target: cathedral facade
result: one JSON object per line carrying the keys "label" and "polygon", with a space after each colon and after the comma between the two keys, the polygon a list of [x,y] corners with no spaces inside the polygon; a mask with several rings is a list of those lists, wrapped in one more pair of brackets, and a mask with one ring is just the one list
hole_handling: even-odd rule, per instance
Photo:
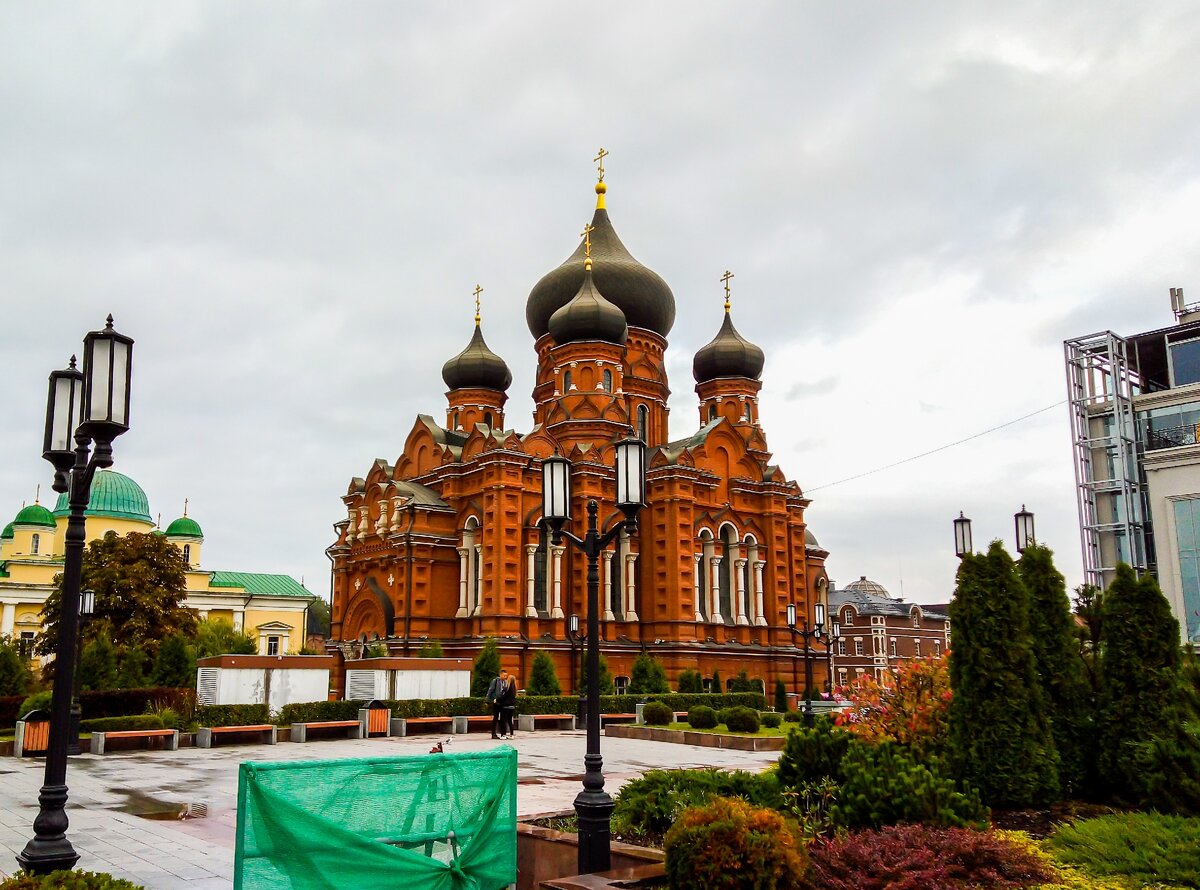
{"label": "cathedral facade", "polygon": [[[554,546],[542,517],[542,459],[558,454],[572,461],[573,531],[581,534],[586,501],[597,500],[602,533],[622,517],[614,505],[614,444],[632,433],[646,441],[646,496],[636,536],[619,538],[601,557],[601,650],[620,689],[640,651],[660,659],[672,684],[686,668],[728,680],[743,670],[771,690],[778,676],[795,692],[804,673],[784,618],[790,602],[804,615],[826,597],[825,552],[807,528],[803,492],[772,461],[757,410],[764,353],[735,330],[728,302],[717,336],[695,355],[693,369],[699,405],[695,433],[672,442],[668,439],[668,383],[664,359],[676,311],[672,290],[660,276],[634,259],[618,237],[606,209],[602,167],[596,209],[577,251],[533,286],[525,311],[536,354],[533,425],[526,433],[510,428],[505,415],[510,369],[485,343],[478,313],[468,347],[442,367],[448,397],[443,421],[420,414],[394,464],[378,458],[345,492],[345,517],[335,524],[331,647],[351,656],[378,639],[395,655],[415,654],[426,641],[439,640],[446,655],[474,657],[488,637],[496,638],[504,665],[525,685],[537,650],[551,654],[564,690],[575,688],[583,640],[569,631],[571,614],[586,628],[586,557],[570,546]],[[824,664],[813,667],[824,681]]]}

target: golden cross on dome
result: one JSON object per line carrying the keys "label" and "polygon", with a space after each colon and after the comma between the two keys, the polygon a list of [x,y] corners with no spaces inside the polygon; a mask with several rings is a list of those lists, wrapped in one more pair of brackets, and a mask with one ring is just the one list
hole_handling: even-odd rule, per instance
{"label": "golden cross on dome", "polygon": [[603,183],[605,174],[604,167],[604,158],[611,153],[601,147],[597,156],[593,161],[598,163],[598,181]]}
{"label": "golden cross on dome", "polygon": [[589,223],[585,225],[581,234],[584,239],[585,253],[585,270],[590,270],[592,265],[591,254],[591,249],[590,234],[596,228]]}
{"label": "golden cross on dome", "polygon": [[735,275],[727,269],[721,279],[724,284],[725,292],[725,302],[724,307],[726,312],[728,313],[731,307],[730,298],[730,287],[729,282]]}
{"label": "golden cross on dome", "polygon": [[183,517],[187,517],[188,506],[190,501],[186,498],[185,499],[183,513]]}
{"label": "golden cross on dome", "polygon": [[473,292],[475,300],[475,322],[476,326],[480,325],[481,318],[480,311],[480,295],[484,289],[477,283]]}
{"label": "golden cross on dome", "polygon": [[38,483],[36,488],[35,497],[35,505],[40,503],[40,483]]}

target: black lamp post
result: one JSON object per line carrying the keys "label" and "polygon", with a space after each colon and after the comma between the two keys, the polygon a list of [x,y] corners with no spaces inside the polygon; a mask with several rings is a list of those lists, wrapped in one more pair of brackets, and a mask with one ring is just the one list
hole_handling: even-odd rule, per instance
{"label": "black lamp post", "polygon": [[971,525],[971,520],[963,515],[960,510],[960,516],[953,521],[955,544],[955,553],[960,559],[965,555],[973,552]]}
{"label": "black lamp post", "polygon": [[79,614],[79,628],[76,641],[74,681],[70,717],[70,730],[68,748],[68,755],[74,755],[81,753],[79,734],[81,720],[80,685],[81,654],[83,646],[83,624],[94,611],[95,594],[93,590],[83,590],[80,597]]}
{"label": "black lamp post", "polygon": [[574,801],[579,827],[578,868],[580,874],[602,872],[610,869],[610,819],[613,808],[612,797],[605,791],[600,750],[599,680],[599,556],[602,550],[624,530],[633,535],[637,530],[637,514],[644,505],[645,483],[645,444],[634,436],[616,443],[616,505],[626,516],[602,535],[597,526],[598,503],[592,498],[587,503],[588,524],[586,534],[581,538],[561,528],[571,517],[570,462],[560,456],[543,460],[543,515],[553,533],[552,544],[559,547],[564,537],[587,556],[587,595],[588,599],[586,645],[588,682],[585,721],[587,739],[583,788]]}
{"label": "black lamp post", "polygon": [[16,859],[24,870],[38,875],[73,867],[79,858],[65,834],[69,822],[64,808],[68,797],[66,775],[76,640],[81,599],[82,556],[85,543],[85,515],[95,470],[112,466],[112,440],[128,430],[131,363],[133,340],[113,330],[111,314],[104,330],[90,332],[84,339],[83,371],[77,370],[73,356],[68,368],[50,373],[43,457],[55,467],[53,490],[69,494],[70,514],[66,533],[60,619],[52,696],[50,737],[34,835]]}
{"label": "black lamp post", "polygon": [[576,690],[580,699],[577,709],[577,713],[581,718],[585,718],[585,712],[583,706],[584,693],[578,688],[577,673],[577,667],[575,653],[577,643],[584,639],[579,636],[580,622],[578,613],[573,613],[568,617],[567,634],[571,649],[571,688]]}
{"label": "black lamp post", "polygon": [[804,724],[811,728],[815,722],[815,715],[812,709],[811,693],[813,680],[811,641],[825,644],[827,648],[832,646],[836,640],[840,639],[840,623],[833,621],[830,631],[825,629],[825,605],[817,602],[814,606],[814,624],[811,630],[807,618],[805,618],[802,630],[796,628],[797,612],[795,604],[787,604],[787,625],[792,634],[802,637],[804,643],[805,679],[805,707],[803,713]]}
{"label": "black lamp post", "polygon": [[1016,548],[1019,553],[1023,554],[1027,548],[1036,543],[1034,523],[1034,514],[1026,509],[1023,503],[1021,510],[1014,515],[1016,538]]}

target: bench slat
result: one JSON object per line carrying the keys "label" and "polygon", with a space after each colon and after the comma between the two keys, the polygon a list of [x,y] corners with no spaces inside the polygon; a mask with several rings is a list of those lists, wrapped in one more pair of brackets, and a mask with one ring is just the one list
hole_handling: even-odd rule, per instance
{"label": "bench slat", "polygon": [[140,730],[118,731],[110,731],[105,733],[106,738],[121,738],[150,737],[168,735],[174,734],[175,730],[169,729],[158,729],[154,730]]}

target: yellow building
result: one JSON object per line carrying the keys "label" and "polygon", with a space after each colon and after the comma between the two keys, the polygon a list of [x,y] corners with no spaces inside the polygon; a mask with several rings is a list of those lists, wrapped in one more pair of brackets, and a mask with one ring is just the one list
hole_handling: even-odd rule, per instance
{"label": "yellow building", "polygon": [[[187,564],[185,605],[197,612],[200,618],[223,618],[258,640],[260,654],[269,655],[297,652],[304,646],[307,612],[314,595],[288,575],[209,570],[202,567],[203,530],[185,513],[173,522],[162,533],[182,550]],[[0,635],[12,638],[28,652],[41,629],[41,607],[54,586],[54,576],[62,571],[69,509],[66,494],[60,496],[53,512],[38,503],[22,508],[0,535]],[[99,470],[94,477],[86,520],[87,540],[96,540],[112,530],[118,534],[156,532],[145,492],[133,479],[111,470]]]}

